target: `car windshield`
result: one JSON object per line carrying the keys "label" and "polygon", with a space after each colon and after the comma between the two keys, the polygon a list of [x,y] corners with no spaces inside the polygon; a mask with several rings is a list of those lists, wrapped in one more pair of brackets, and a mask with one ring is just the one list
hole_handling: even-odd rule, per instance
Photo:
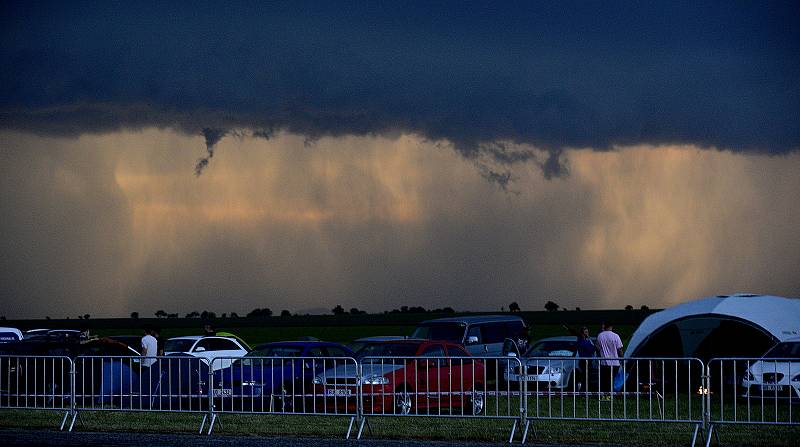
{"label": "car windshield", "polygon": [[411,338],[433,340],[444,340],[456,343],[461,343],[463,339],[465,329],[465,325],[462,323],[430,323],[418,326],[411,336]]}
{"label": "car windshield", "polygon": [[531,346],[524,356],[529,357],[565,357],[574,356],[576,347],[576,341],[540,341]]}
{"label": "car windshield", "polygon": [[360,360],[361,359],[368,356],[373,357],[407,357],[414,356],[417,351],[418,345],[409,343],[368,343],[355,353],[355,358]]}
{"label": "car windshield", "polygon": [[189,352],[191,348],[196,341],[192,339],[172,339],[166,341],[164,348],[165,352]]}
{"label": "car windshield", "polygon": [[784,342],[780,343],[768,351],[764,356],[766,358],[800,358],[800,342]]}
{"label": "car windshield", "polygon": [[242,358],[235,361],[234,364],[240,366],[259,366],[263,365],[272,366],[280,366],[282,360],[264,359],[259,358],[264,357],[280,358],[289,357],[300,357],[303,351],[303,347],[289,346],[267,346],[257,348],[247,354]]}

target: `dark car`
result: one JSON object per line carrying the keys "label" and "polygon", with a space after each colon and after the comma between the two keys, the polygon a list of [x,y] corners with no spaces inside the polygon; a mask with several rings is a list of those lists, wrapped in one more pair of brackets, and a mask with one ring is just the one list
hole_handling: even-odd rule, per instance
{"label": "dark car", "polygon": [[[81,356],[138,356],[138,353],[122,343],[107,339],[99,339],[83,341],[73,337],[49,334],[45,334],[16,342],[1,344],[0,349],[0,372],[4,379],[0,388],[0,393],[11,403],[23,401],[33,405],[47,405],[54,404],[70,397],[72,392],[70,374],[73,362]],[[96,389],[103,375],[103,366],[101,361],[89,365],[83,364],[76,368],[75,382],[77,390]]]}
{"label": "dark car", "polygon": [[337,343],[314,341],[296,341],[269,343],[260,345],[243,357],[234,360],[230,367],[215,371],[213,393],[221,410],[246,411],[287,411],[295,408],[296,404],[302,401],[305,391],[311,388],[314,377],[326,369],[345,362],[344,358],[351,358],[355,355],[350,349]]}

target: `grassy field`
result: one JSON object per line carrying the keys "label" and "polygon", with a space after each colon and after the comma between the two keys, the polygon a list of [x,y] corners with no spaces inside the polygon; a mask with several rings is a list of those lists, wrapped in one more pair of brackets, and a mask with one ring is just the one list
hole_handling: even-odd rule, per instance
{"label": "grassy field", "polygon": [[[529,433],[529,441],[569,444],[614,444],[634,446],[669,446],[689,444],[694,426],[687,424],[670,424],[578,421],[580,422],[537,420],[532,424],[534,430]],[[364,433],[366,437],[397,439],[421,438],[438,440],[503,442],[508,440],[513,421],[488,419],[478,420],[410,417],[403,418],[369,417],[372,434]],[[237,435],[260,436],[303,436],[344,437],[350,419],[342,417],[286,416],[264,415],[224,415],[220,418],[224,425],[216,427],[214,436]],[[76,431],[133,431],[167,433],[196,433],[202,418],[201,414],[107,413],[85,412],[81,414],[82,423],[76,423]],[[800,427],[723,426],[716,429],[722,444],[728,446],[796,446],[800,435]],[[4,410],[0,414],[0,428],[57,429],[63,413],[39,411]]]}

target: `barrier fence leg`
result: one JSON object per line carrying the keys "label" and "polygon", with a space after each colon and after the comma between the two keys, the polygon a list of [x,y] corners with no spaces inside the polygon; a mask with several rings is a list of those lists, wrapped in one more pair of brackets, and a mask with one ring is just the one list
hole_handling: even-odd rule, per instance
{"label": "barrier fence leg", "polygon": [[[707,447],[710,447],[712,435],[716,436],[716,434],[714,431],[714,426],[713,424],[709,426],[709,427],[705,445]],[[717,440],[719,444],[719,440],[717,436]]]}
{"label": "barrier fence leg", "polygon": [[364,426],[367,425],[369,433],[372,434],[372,432],[371,428],[368,423],[366,417],[363,417],[360,424],[356,439],[360,441],[362,434]]}
{"label": "barrier fence leg", "polygon": [[354,422],[355,422],[356,418],[354,415],[350,420],[346,435],[346,440],[349,440]]}
{"label": "barrier fence leg", "polygon": [[521,444],[525,444],[528,432],[531,422],[530,420],[526,420],[524,428],[522,435]]}
{"label": "barrier fence leg", "polygon": [[210,423],[209,421],[209,426],[208,430],[207,435],[211,435],[212,432],[218,417],[215,413],[212,413],[211,416]]}
{"label": "barrier fence leg", "polygon": [[515,435],[518,422],[516,419],[513,424],[508,442],[509,444],[513,443],[513,440]]}
{"label": "barrier fence leg", "polygon": [[60,426],[60,431],[63,431],[66,423],[67,419],[72,412],[71,410],[70,410],[65,413],[61,423]]}
{"label": "barrier fence leg", "polygon": [[697,438],[698,432],[700,429],[700,424],[696,424],[694,429],[692,439],[691,446],[694,447]]}
{"label": "barrier fence leg", "polygon": [[74,427],[75,422],[79,415],[80,414],[76,411],[74,411],[72,415],[72,419],[68,430],[70,432],[72,432]]}
{"label": "barrier fence leg", "polygon": [[198,434],[202,434],[208,417],[208,414],[204,414],[202,419],[201,424],[199,429]]}

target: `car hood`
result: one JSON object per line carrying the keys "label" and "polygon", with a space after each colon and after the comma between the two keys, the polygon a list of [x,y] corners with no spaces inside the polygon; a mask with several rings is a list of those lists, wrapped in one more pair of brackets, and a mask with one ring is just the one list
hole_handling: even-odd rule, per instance
{"label": "car hood", "polygon": [[[406,367],[406,364],[376,363],[364,363],[362,366],[362,372],[364,376],[380,376],[388,374]],[[349,363],[332,368],[327,370],[323,373],[323,377],[328,378],[346,379],[357,377],[357,368],[355,364]]]}
{"label": "car hood", "polygon": [[577,364],[577,359],[570,357],[553,357],[549,358],[522,358],[523,365],[530,366],[550,367],[567,368],[574,368]]}

